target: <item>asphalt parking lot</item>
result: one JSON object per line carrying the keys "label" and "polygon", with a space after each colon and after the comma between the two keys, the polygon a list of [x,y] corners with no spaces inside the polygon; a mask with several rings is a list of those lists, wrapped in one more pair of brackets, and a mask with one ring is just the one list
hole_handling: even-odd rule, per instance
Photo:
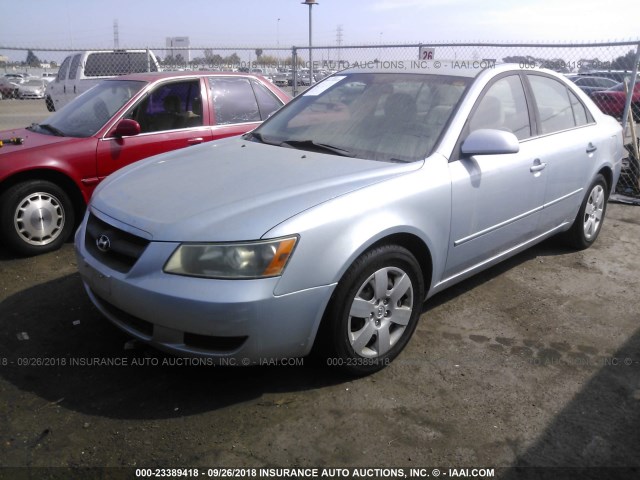
{"label": "asphalt parking lot", "polygon": [[[601,235],[593,248],[580,252],[568,250],[552,239],[432,298],[426,305],[414,337],[402,355],[385,370],[366,378],[350,379],[308,361],[281,367],[220,368],[177,365],[176,359],[131,341],[100,316],[84,293],[77,271],[71,243],[59,251],[34,258],[17,258],[0,249],[0,467],[302,467],[443,467],[447,468],[552,467],[640,467],[640,254],[640,208],[611,203]],[[0,129],[30,123],[47,117],[43,102],[0,101]],[[501,478],[516,478],[514,469],[498,470]],[[605,475],[630,473],[608,469]]]}

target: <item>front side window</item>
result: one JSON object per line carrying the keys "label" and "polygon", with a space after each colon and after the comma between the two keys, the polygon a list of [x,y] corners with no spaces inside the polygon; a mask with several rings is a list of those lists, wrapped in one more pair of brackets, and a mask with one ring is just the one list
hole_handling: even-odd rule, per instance
{"label": "front side window", "polygon": [[479,102],[469,122],[469,132],[479,129],[497,129],[511,132],[520,140],[531,137],[531,131],[528,110],[524,90],[519,75],[511,75],[496,81],[487,91]]}
{"label": "front side window", "polygon": [[143,99],[125,114],[125,118],[136,120],[140,125],[142,133],[147,133],[203,126],[202,109],[202,103],[200,87],[200,80],[192,80],[168,83],[160,85],[147,94]]}
{"label": "front side window", "polygon": [[216,124],[223,125],[261,121],[261,117],[260,112],[252,86],[247,78],[240,78],[222,77],[224,78],[210,77],[209,83],[213,107],[215,114]]}
{"label": "front side window", "polygon": [[392,162],[410,162],[424,159],[433,149],[471,79],[453,76],[398,73],[354,73],[332,76],[306,91],[256,130],[252,137],[266,143],[351,157]]}

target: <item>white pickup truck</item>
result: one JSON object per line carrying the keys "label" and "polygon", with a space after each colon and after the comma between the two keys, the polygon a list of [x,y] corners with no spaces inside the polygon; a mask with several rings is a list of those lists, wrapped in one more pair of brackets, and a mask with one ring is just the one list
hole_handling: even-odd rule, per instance
{"label": "white pickup truck", "polygon": [[67,56],[61,65],[55,80],[48,84],[45,97],[47,109],[52,112],[60,109],[74,98],[94,86],[103,79],[125,74],[159,70],[158,62],[154,54],[149,50],[113,50],[111,51],[88,51],[77,53]]}

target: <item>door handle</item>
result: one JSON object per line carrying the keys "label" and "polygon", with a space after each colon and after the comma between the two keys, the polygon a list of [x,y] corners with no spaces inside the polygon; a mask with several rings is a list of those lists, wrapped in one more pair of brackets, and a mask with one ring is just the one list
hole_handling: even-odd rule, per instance
{"label": "door handle", "polygon": [[597,149],[597,147],[590,142],[588,146],[587,145],[586,153],[592,153],[596,151]]}
{"label": "door handle", "polygon": [[202,143],[205,140],[201,137],[196,137],[198,138],[192,138],[187,141],[188,144],[190,145],[194,145]]}
{"label": "door handle", "polygon": [[546,163],[541,162],[539,159],[535,159],[533,164],[530,168],[530,172],[535,173],[541,171],[546,167]]}

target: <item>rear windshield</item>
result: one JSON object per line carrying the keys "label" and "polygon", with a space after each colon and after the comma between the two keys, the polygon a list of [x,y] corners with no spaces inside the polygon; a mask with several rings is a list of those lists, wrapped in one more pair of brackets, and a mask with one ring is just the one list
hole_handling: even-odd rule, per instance
{"label": "rear windshield", "polygon": [[112,76],[151,71],[152,72],[158,71],[156,63],[151,56],[148,56],[146,52],[97,52],[89,55],[86,61],[85,68],[85,76],[90,77]]}

